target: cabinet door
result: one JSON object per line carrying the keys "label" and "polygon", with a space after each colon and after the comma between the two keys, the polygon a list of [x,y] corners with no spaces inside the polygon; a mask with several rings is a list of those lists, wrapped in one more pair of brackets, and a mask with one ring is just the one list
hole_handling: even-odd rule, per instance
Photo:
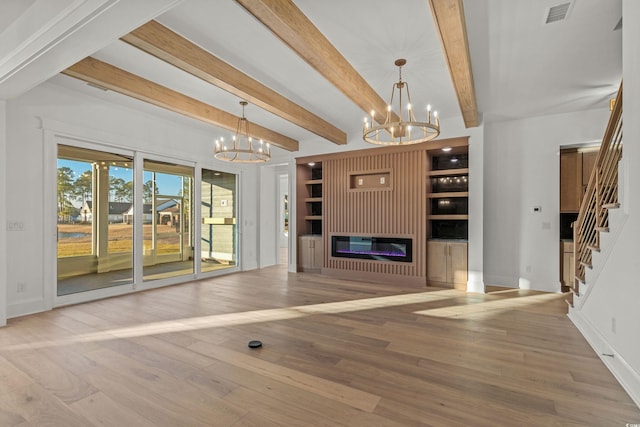
{"label": "cabinet door", "polygon": [[447,278],[448,250],[448,242],[429,241],[427,245],[427,277],[428,281],[441,282],[447,282],[448,276]]}
{"label": "cabinet door", "polygon": [[450,279],[449,281],[455,284],[462,284],[466,285],[468,278],[468,266],[467,243],[449,243],[450,265]]}
{"label": "cabinet door", "polygon": [[298,249],[299,257],[299,271],[303,271],[308,270],[313,268],[313,255],[312,241],[310,236],[301,236],[299,239]]}
{"label": "cabinet door", "polygon": [[582,178],[583,194],[587,186],[593,169],[595,164],[598,153],[597,151],[586,152],[582,153]]}
{"label": "cabinet door", "polygon": [[313,254],[312,269],[321,269],[323,265],[323,247],[322,236],[314,236],[311,241],[313,248]]}
{"label": "cabinet door", "polygon": [[573,287],[573,281],[575,276],[574,253],[572,252],[563,252],[563,285]]}
{"label": "cabinet door", "polygon": [[560,158],[560,212],[578,212],[582,193],[582,170],[581,153],[575,152],[561,153]]}

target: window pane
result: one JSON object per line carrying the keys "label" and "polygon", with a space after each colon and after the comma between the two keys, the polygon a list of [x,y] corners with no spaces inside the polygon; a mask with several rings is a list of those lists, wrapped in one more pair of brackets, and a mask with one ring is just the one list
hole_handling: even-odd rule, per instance
{"label": "window pane", "polygon": [[58,280],[57,295],[63,295],[123,284],[132,283],[133,230],[131,217],[127,218],[127,212],[133,212],[133,202],[132,197],[133,187],[132,158],[110,153],[60,145],[58,145],[58,212]]}
{"label": "window pane", "polygon": [[193,168],[183,166],[145,160],[143,176],[144,184],[144,209],[145,215],[143,227],[144,280],[153,280],[193,273],[193,239],[192,234],[193,226],[192,203]]}
{"label": "window pane", "polygon": [[237,264],[237,242],[236,205],[236,175],[217,171],[203,170],[201,185],[201,214],[202,218],[201,241],[201,271],[205,272],[233,267]]}

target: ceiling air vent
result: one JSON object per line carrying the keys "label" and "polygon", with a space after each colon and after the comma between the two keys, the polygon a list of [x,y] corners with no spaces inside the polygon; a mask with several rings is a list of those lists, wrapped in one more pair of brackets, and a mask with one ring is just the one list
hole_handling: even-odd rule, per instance
{"label": "ceiling air vent", "polygon": [[547,14],[545,23],[547,24],[564,20],[567,16],[569,9],[571,5],[571,2],[567,2],[556,6],[550,7]]}

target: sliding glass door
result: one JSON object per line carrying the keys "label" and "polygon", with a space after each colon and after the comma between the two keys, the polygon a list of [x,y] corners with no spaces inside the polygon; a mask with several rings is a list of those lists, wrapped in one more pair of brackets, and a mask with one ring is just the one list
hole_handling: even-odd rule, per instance
{"label": "sliding glass door", "polygon": [[133,223],[128,213],[133,211],[133,185],[132,156],[62,145],[58,145],[57,174],[57,296],[133,283]]}
{"label": "sliding glass door", "polygon": [[[237,174],[203,169],[199,182],[200,208],[194,213],[194,167],[148,159],[142,160],[143,169],[139,175],[134,172],[134,154],[95,146],[91,149],[58,144],[57,164],[57,297],[122,285],[133,285],[137,278],[146,282],[180,276],[193,276],[196,270],[195,260],[198,259],[199,271],[205,273],[238,267],[237,187]],[[135,191],[141,190],[139,201],[134,198],[134,176],[142,176],[142,181]],[[141,233],[142,240],[134,245],[134,233]],[[194,220],[196,212],[199,216],[197,225]],[[200,251],[199,257],[195,252],[196,245]]]}
{"label": "sliding glass door", "polygon": [[193,168],[185,166],[149,160],[145,160],[143,174],[144,188],[143,257],[144,261],[143,274],[145,281],[158,279],[194,273],[193,252],[193,211],[192,207],[193,191]]}
{"label": "sliding glass door", "polygon": [[201,183],[201,205],[200,209],[202,221],[201,230],[201,271],[206,272],[235,267],[237,263],[237,247],[236,190],[237,181],[235,174],[203,169]]}

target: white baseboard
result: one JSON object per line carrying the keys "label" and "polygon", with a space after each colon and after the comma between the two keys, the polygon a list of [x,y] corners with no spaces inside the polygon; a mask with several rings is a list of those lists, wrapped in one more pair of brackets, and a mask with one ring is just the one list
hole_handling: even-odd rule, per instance
{"label": "white baseboard", "polygon": [[497,286],[513,288],[518,288],[518,277],[509,276],[489,275],[485,274],[483,278],[485,286]]}
{"label": "white baseboard", "polygon": [[7,309],[7,319],[38,313],[52,309],[46,306],[45,301],[41,298],[32,298],[34,299],[23,300],[16,302],[8,304]]}
{"label": "white baseboard", "polygon": [[485,286],[484,282],[480,279],[481,280],[468,280],[467,285],[467,292],[474,293],[485,293]]}
{"label": "white baseboard", "polygon": [[636,405],[640,408],[640,374],[633,369],[620,354],[615,351],[608,343],[604,337],[596,330],[588,319],[578,310],[570,309],[568,316],[596,353],[629,395]]}

